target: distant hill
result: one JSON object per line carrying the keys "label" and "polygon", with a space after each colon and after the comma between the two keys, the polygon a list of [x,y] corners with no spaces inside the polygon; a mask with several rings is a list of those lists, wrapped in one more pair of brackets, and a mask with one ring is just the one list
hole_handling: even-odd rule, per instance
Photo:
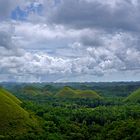
{"label": "distant hill", "polygon": [[76,95],[76,91],[75,91],[69,87],[65,86],[64,88],[59,91],[56,95],[56,97],[60,97],[69,98],[74,98]]}
{"label": "distant hill", "polygon": [[58,92],[55,97],[70,98],[88,98],[99,99],[102,97],[98,95],[95,91],[91,90],[75,90],[67,86],[66,86]]}
{"label": "distant hill", "polygon": [[36,86],[28,85],[30,86],[25,86],[21,89],[21,93],[29,94],[30,95],[35,96],[39,94],[40,94],[41,90],[39,87],[34,87]]}
{"label": "distant hill", "polygon": [[81,98],[91,98],[98,99],[102,97],[98,95],[95,91],[91,90],[76,90],[77,96]]}
{"label": "distant hill", "polygon": [[39,87],[31,85],[26,86],[28,85],[25,86],[20,89],[20,93],[29,95],[33,96],[42,95],[49,96],[52,94],[45,88]]}
{"label": "distant hill", "polygon": [[129,102],[129,101],[132,102],[140,102],[140,88],[130,94],[124,101]]}
{"label": "distant hill", "polygon": [[0,87],[0,137],[2,137],[10,135],[11,136],[18,135],[28,132],[26,131],[30,131],[37,126],[36,122],[32,119],[30,118],[29,113],[22,108],[20,106],[21,101],[4,89]]}
{"label": "distant hill", "polygon": [[47,92],[45,91],[52,93],[53,95],[57,93],[60,88],[61,87],[56,86],[49,84],[51,85],[46,85],[42,88],[43,92]]}

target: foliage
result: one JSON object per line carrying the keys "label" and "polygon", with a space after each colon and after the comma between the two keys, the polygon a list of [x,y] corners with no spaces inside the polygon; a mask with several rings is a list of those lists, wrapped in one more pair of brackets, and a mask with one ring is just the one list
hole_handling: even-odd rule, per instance
{"label": "foliage", "polygon": [[[140,87],[140,83],[130,83],[75,83],[55,83],[47,84],[43,83],[36,84],[38,83],[27,84],[13,85],[9,87],[9,90],[21,100],[22,100],[21,106],[17,103],[10,100],[14,100],[9,97],[5,98],[6,94],[4,92],[0,93],[0,104],[8,108],[10,104],[12,112],[8,111],[5,116],[10,114],[10,120],[15,120],[10,127],[5,128],[4,133],[10,130],[11,134],[10,135],[6,135],[3,133],[0,134],[0,139],[14,139],[53,140],[105,140],[103,139],[112,140],[140,140],[140,103],[134,100],[125,102],[129,98],[139,99],[139,90],[135,90]],[[13,128],[18,124],[18,127],[23,128],[22,125],[24,125],[24,129],[17,130],[24,133],[20,135],[16,133],[17,128]],[[16,116],[27,116],[22,118],[24,122],[20,120],[22,119],[13,118],[16,112],[17,112]],[[5,118],[5,121],[9,121],[9,118]],[[7,106],[4,105],[8,102]],[[23,131],[25,129],[28,131]],[[36,93],[38,94],[31,94]],[[4,116],[0,117],[3,118]]]}

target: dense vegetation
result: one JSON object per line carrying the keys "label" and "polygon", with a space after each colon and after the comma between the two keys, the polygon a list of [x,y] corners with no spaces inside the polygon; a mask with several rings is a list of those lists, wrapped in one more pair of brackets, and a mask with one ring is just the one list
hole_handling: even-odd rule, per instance
{"label": "dense vegetation", "polygon": [[[26,121],[30,124],[30,126],[26,126],[27,132],[20,136],[20,139],[29,139],[52,140],[106,140],[140,140],[140,101],[135,99],[140,98],[140,94],[139,90],[140,84],[139,82],[120,83],[55,83],[36,83],[30,84],[2,83],[1,85],[6,88],[12,93],[20,99],[20,103],[16,97],[16,105],[21,109],[28,114],[30,121]],[[11,132],[18,138],[16,132]],[[0,104],[4,105],[4,102],[0,101]],[[15,100],[13,95],[11,100]],[[3,97],[4,92],[0,93]],[[33,126],[32,129],[29,127]],[[4,131],[7,132],[6,128]],[[37,126],[34,128],[35,124]],[[13,120],[13,118],[10,119]]]}

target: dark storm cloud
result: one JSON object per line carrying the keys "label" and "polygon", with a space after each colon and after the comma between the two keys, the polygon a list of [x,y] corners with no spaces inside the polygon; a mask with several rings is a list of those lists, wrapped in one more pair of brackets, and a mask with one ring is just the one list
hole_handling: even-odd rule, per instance
{"label": "dark storm cloud", "polygon": [[56,24],[60,24],[76,28],[93,28],[91,27],[102,28],[108,30],[125,30],[136,31],[140,29],[140,24],[139,26],[140,18],[140,2],[138,2],[136,6],[132,1],[133,0],[126,0],[120,1],[118,0],[114,6],[112,6],[104,2],[104,3],[100,1],[94,0],[89,1],[83,0],[64,0],[59,3],[55,9],[50,11],[50,15],[48,18],[49,21],[54,23]]}

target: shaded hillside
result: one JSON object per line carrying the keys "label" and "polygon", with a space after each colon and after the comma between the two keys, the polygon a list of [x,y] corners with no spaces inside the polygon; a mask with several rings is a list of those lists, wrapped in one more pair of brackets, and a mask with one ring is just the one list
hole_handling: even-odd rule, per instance
{"label": "shaded hillside", "polygon": [[33,127],[34,128],[37,127],[36,121],[35,121],[29,117],[29,113],[22,108],[21,108],[19,104],[20,102],[20,100],[19,100],[7,91],[5,89],[1,88],[0,89],[0,135],[6,136],[11,135],[9,136],[19,135],[25,133],[27,133],[27,131],[31,131]]}
{"label": "shaded hillside", "polygon": [[95,91],[89,90],[75,90],[71,88],[66,86],[67,87],[65,87],[56,94],[56,97],[65,98],[87,98],[100,99],[101,98]]}
{"label": "shaded hillside", "polygon": [[34,96],[35,96],[41,93],[41,89],[39,87],[31,86],[24,86],[21,90],[22,93],[28,94]]}
{"label": "shaded hillside", "polygon": [[140,102],[140,88],[130,94],[124,101],[129,102]]}

